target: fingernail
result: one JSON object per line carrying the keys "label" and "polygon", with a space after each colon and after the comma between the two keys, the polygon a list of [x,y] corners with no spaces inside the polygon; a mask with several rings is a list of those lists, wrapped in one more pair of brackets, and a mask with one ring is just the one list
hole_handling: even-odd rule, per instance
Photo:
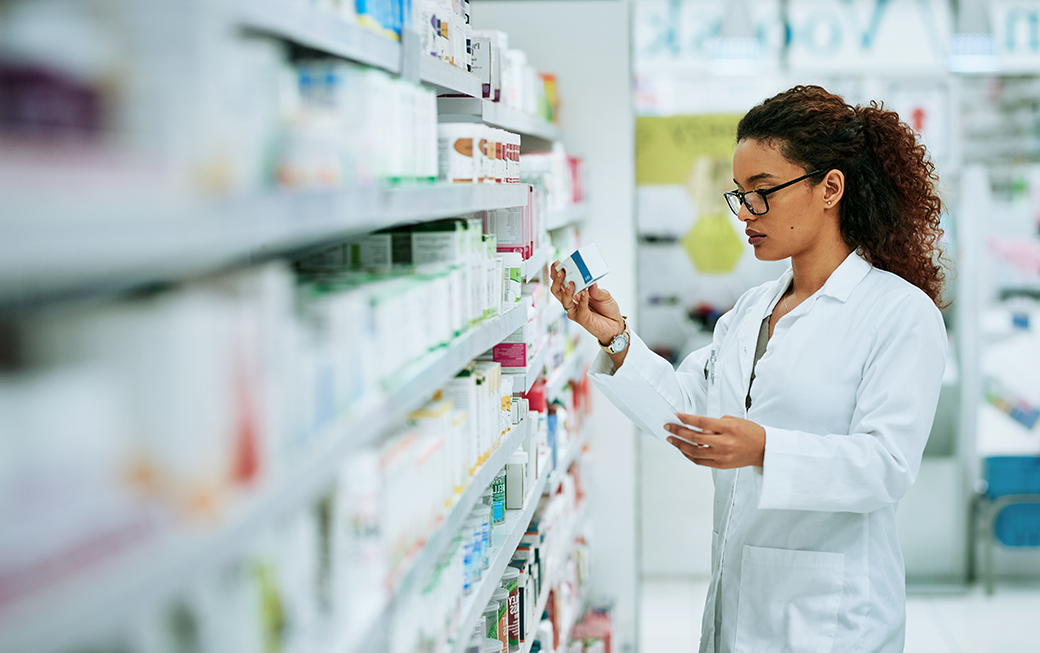
{"label": "fingernail", "polygon": [[675,443],[675,438],[671,437],[667,438],[667,440],[668,443],[674,445]]}

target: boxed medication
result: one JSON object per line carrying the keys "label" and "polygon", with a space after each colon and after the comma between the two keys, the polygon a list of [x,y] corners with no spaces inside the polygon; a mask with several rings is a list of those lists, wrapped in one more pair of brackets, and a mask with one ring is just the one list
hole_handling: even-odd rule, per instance
{"label": "boxed medication", "polygon": [[593,242],[583,246],[561,262],[560,267],[565,272],[565,283],[574,283],[575,287],[574,292],[579,292],[596,282],[608,273],[609,269],[597,246]]}

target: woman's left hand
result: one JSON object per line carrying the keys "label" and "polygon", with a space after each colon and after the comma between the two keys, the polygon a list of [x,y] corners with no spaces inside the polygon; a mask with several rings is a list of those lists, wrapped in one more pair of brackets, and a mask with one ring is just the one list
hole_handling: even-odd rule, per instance
{"label": "woman's left hand", "polygon": [[691,428],[670,424],[665,425],[665,429],[674,435],[667,440],[694,464],[720,469],[729,469],[750,466],[763,466],[766,435],[764,427],[745,419],[729,416],[716,419],[697,415],[676,413],[679,420]]}

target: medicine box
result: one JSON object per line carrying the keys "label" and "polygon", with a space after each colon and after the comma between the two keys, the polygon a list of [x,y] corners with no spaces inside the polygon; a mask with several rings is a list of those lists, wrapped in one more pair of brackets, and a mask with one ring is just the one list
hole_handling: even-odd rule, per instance
{"label": "medicine box", "polygon": [[579,292],[596,282],[608,273],[609,269],[603,257],[595,243],[590,243],[581,247],[559,265],[565,274],[565,283],[574,283],[574,292]]}

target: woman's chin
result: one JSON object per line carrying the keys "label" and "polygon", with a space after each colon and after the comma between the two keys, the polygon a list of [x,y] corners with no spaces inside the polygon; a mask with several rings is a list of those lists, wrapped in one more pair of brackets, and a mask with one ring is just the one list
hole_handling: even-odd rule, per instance
{"label": "woman's chin", "polygon": [[787,258],[787,256],[777,252],[766,246],[760,245],[753,247],[755,257],[761,261],[778,261]]}

